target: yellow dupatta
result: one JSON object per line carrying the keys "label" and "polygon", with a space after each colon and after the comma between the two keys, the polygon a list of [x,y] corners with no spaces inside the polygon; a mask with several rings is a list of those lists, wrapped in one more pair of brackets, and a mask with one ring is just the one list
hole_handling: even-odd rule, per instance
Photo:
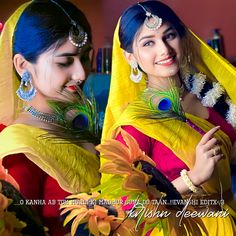
{"label": "yellow dupatta", "polygon": [[0,96],[0,123],[7,125],[11,124],[12,122],[23,107],[23,101],[18,98],[16,94],[16,91],[20,85],[20,81],[17,77],[17,75],[14,69],[13,63],[12,58],[13,60],[12,44],[13,36],[15,28],[19,18],[24,10],[31,2],[28,2],[21,5],[10,17],[5,24],[0,37]]}
{"label": "yellow dupatta", "polygon": [[95,155],[82,148],[77,145],[64,141],[58,140],[52,137],[48,138],[44,137],[47,133],[46,131],[32,126],[20,124],[15,124],[7,127],[1,132],[0,139],[1,146],[0,151],[0,158],[3,158],[9,155],[23,153],[27,156],[27,158],[33,162],[49,175],[56,179],[60,186],[66,191],[72,193],[85,192],[89,192],[91,188],[97,186],[100,180],[99,165],[99,158]]}

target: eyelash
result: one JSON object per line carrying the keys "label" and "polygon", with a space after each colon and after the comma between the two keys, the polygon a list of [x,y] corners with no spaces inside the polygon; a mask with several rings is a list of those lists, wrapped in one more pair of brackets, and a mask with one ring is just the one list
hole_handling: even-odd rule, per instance
{"label": "eyelash", "polygon": [[[169,33],[163,37],[166,41],[175,39],[177,35],[177,33],[173,32],[171,32]],[[143,44],[143,48],[144,47],[152,46],[154,43],[154,41],[150,41],[152,40],[146,42]]]}
{"label": "eyelash", "polygon": [[148,41],[144,43],[143,46],[145,47],[152,46],[154,43],[154,41]]}
{"label": "eyelash", "polygon": [[169,33],[163,37],[167,40],[171,40],[176,38],[177,34],[175,32],[171,32]]}
{"label": "eyelash", "polygon": [[[85,51],[79,55],[79,58],[82,64],[84,63],[82,62],[86,62],[90,60],[89,55],[90,50],[87,50]],[[74,58],[67,58],[67,61],[65,63],[59,62],[58,61],[57,65],[62,68],[66,68],[72,65],[74,61]]]}
{"label": "eyelash", "polygon": [[73,60],[71,59],[69,60],[68,58],[67,61],[64,63],[57,63],[59,67],[64,68],[68,67],[73,64]]}
{"label": "eyelash", "polygon": [[59,67],[64,68],[68,67],[70,65],[67,63],[57,63]]}

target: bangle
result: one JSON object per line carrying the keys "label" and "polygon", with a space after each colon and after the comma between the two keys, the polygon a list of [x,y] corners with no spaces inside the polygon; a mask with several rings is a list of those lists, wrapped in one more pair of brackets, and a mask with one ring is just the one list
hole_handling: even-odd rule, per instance
{"label": "bangle", "polygon": [[180,175],[182,178],[184,182],[191,191],[195,193],[198,192],[199,188],[194,185],[191,180],[188,176],[187,171],[188,170],[185,169],[181,170]]}

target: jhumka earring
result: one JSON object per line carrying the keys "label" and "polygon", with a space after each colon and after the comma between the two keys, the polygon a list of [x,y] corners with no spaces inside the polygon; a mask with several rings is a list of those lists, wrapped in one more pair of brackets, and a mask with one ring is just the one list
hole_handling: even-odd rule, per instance
{"label": "jhumka earring", "polygon": [[134,61],[134,60],[130,62],[131,70],[130,78],[133,82],[138,83],[141,81],[142,77],[142,72],[138,69],[138,65],[136,61]]}
{"label": "jhumka earring", "polygon": [[191,62],[191,58],[188,54],[188,56],[184,56],[181,61],[180,63],[180,67],[182,68],[189,67]]}
{"label": "jhumka earring", "polygon": [[[34,87],[32,83],[32,79],[30,73],[27,71],[25,71],[22,76],[21,78],[21,82],[19,87],[16,93],[20,99],[24,100],[25,101],[30,101],[34,98],[37,91]],[[27,87],[29,82],[30,86],[30,88],[26,90],[25,88],[24,90],[24,86]]]}
{"label": "jhumka earring", "polygon": [[80,49],[86,44],[88,40],[88,36],[87,34],[81,26],[73,20],[70,16],[65,10],[62,6],[55,1],[53,0],[49,0],[61,9],[68,18],[70,21],[71,27],[69,31],[69,40],[71,44],[79,48]]}
{"label": "jhumka earring", "polygon": [[188,56],[184,56],[181,60],[180,63],[179,67],[180,65],[180,70],[181,76],[185,78],[186,76],[188,77],[190,73],[190,67],[191,59],[189,55]]}
{"label": "jhumka earring", "polygon": [[152,30],[156,30],[160,28],[162,24],[162,18],[158,17],[158,16],[153,14],[145,9],[145,8],[142,4],[138,3],[139,6],[145,11],[146,17],[144,23],[144,24],[148,29]]}

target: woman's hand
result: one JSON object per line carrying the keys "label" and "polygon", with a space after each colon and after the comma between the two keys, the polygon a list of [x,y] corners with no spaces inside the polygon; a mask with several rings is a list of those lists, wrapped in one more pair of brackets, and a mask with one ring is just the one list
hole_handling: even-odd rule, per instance
{"label": "woman's hand", "polygon": [[195,164],[192,170],[191,169],[188,173],[189,178],[190,178],[194,185],[198,186],[200,185],[209,179],[212,175],[216,165],[219,160],[223,158],[224,155],[223,155],[221,150],[219,141],[215,138],[213,137],[216,132],[220,129],[220,126],[217,126],[208,131],[202,138],[200,142],[198,144],[196,148],[196,157]]}

